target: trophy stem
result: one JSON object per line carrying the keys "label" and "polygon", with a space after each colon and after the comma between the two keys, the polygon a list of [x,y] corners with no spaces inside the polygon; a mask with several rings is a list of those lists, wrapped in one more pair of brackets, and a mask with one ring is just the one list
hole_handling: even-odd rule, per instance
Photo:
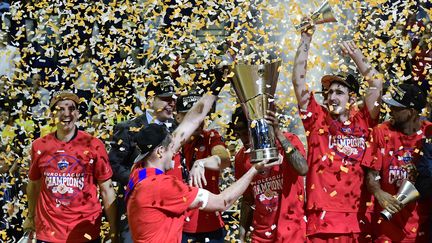
{"label": "trophy stem", "polygon": [[260,119],[251,121],[250,130],[250,138],[252,138],[251,144],[253,149],[251,153],[251,163],[257,163],[267,159],[270,162],[274,161],[278,159],[278,151],[276,145],[274,131],[273,127],[266,122],[265,119]]}
{"label": "trophy stem", "polygon": [[392,218],[392,214],[386,210],[382,210],[380,213],[381,217],[388,221]]}

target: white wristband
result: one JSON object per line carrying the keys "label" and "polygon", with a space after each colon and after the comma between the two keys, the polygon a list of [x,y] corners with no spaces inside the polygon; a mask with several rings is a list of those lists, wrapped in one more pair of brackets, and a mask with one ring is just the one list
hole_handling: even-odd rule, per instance
{"label": "white wristband", "polygon": [[218,155],[214,155],[211,157],[214,157],[219,165],[221,164],[221,160],[219,156]]}
{"label": "white wristband", "polygon": [[198,191],[197,197],[199,202],[201,202],[201,206],[199,208],[200,210],[204,209],[207,205],[209,197],[209,191],[208,191],[204,189],[199,188]]}

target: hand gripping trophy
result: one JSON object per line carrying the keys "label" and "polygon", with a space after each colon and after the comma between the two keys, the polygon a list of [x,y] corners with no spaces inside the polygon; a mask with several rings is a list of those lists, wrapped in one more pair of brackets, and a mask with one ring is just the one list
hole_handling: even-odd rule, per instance
{"label": "hand gripping trophy", "polygon": [[[418,191],[415,187],[410,181],[406,180],[404,180],[398,191],[398,192],[395,196],[398,201],[402,203],[403,207],[404,206],[413,201],[414,201],[420,197],[420,195]],[[389,220],[392,218],[392,214],[388,211],[384,209],[380,213],[380,214],[384,219]]]}
{"label": "hand gripping trophy", "polygon": [[337,21],[330,6],[328,1],[324,1],[320,7],[315,11],[311,14],[310,18],[312,22],[312,23],[308,21],[303,22],[298,25],[295,26],[296,30],[300,31],[308,27],[309,25],[314,24],[314,25],[332,22],[337,22]]}

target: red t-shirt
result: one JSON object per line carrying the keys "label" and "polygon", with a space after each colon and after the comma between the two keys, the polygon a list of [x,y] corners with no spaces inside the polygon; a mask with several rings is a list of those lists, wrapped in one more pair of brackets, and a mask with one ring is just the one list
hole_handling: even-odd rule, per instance
{"label": "red t-shirt", "polygon": [[[364,172],[360,164],[366,148],[366,142],[371,129],[378,122],[371,118],[366,106],[357,111],[352,111],[348,121],[343,123],[332,118],[326,108],[319,105],[316,101],[312,93],[306,112],[301,109],[300,114],[306,133],[308,145],[308,155],[307,159],[309,167],[306,183],[307,206],[306,211],[309,216],[320,213],[319,217],[308,217],[307,231],[308,235],[318,233],[343,233],[360,232],[361,225],[366,219],[358,217],[358,212],[366,212],[366,208],[371,197],[364,183]],[[340,214],[344,215],[345,221],[338,220]]]}
{"label": "red t-shirt", "polygon": [[[196,160],[210,157],[212,148],[218,145],[226,146],[225,145],[219,133],[215,130],[211,130],[209,131],[203,131],[200,136],[194,138],[183,146],[183,150],[187,165],[190,170]],[[188,211],[183,230],[184,232],[193,233],[212,232],[224,226],[224,223],[219,212],[207,212],[197,209]],[[220,171],[205,169],[205,176],[208,184],[203,188],[215,194],[220,194],[219,184]]]}
{"label": "red t-shirt", "polygon": [[[272,167],[267,173],[256,175],[249,187],[246,193],[252,193],[254,198],[255,208],[252,225],[253,229],[252,234],[252,242],[305,242],[305,236],[304,205],[304,178],[296,173],[287,160],[284,150],[278,142],[278,151],[284,156],[284,160],[281,165]],[[243,148],[236,154],[235,161],[235,177],[238,179],[248,171],[251,166],[249,154],[245,152],[245,148]],[[305,152],[302,142],[293,134],[285,133],[286,138],[305,156]]]}
{"label": "red t-shirt", "polygon": [[76,137],[68,142],[57,140],[54,132],[34,141],[32,145],[32,159],[29,174],[29,180],[40,180],[41,188],[37,205],[35,222],[37,239],[50,242],[81,242],[99,238],[102,212],[97,189],[97,181],[104,181],[111,178],[112,173],[105,147],[102,141],[82,131],[78,131]]}
{"label": "red t-shirt", "polygon": [[195,199],[198,192],[198,188],[190,187],[174,176],[163,174],[150,176],[137,184],[129,197],[127,204],[127,210],[129,226],[131,231],[134,242],[141,242],[145,243],[150,242],[181,242],[183,226],[185,218],[185,213],[190,205]]}
{"label": "red t-shirt", "polygon": [[[425,138],[424,132],[426,127],[432,123],[424,121],[419,131],[411,135],[406,135],[397,131],[391,126],[390,122],[385,122],[374,128],[370,140],[369,146],[362,164],[365,166],[371,168],[380,172],[380,178],[381,189],[393,195],[396,194],[403,180],[406,179],[415,182],[417,174],[415,167],[422,149],[422,138]],[[374,222],[377,235],[380,239],[398,242],[426,242],[430,233],[429,223],[432,200],[423,199],[408,204],[389,221],[377,219]],[[379,213],[382,209],[378,203],[375,204],[375,212]]]}

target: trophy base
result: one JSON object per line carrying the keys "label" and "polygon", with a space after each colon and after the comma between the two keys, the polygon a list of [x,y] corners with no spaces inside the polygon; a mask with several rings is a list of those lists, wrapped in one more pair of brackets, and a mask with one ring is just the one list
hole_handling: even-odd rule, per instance
{"label": "trophy base", "polygon": [[386,210],[382,210],[380,213],[381,217],[386,220],[388,221],[392,218],[392,214]]}
{"label": "trophy base", "polygon": [[267,148],[263,149],[259,149],[253,150],[251,152],[251,163],[257,163],[262,162],[262,161],[267,159],[269,163],[278,160],[278,156],[279,154],[277,148]]}

